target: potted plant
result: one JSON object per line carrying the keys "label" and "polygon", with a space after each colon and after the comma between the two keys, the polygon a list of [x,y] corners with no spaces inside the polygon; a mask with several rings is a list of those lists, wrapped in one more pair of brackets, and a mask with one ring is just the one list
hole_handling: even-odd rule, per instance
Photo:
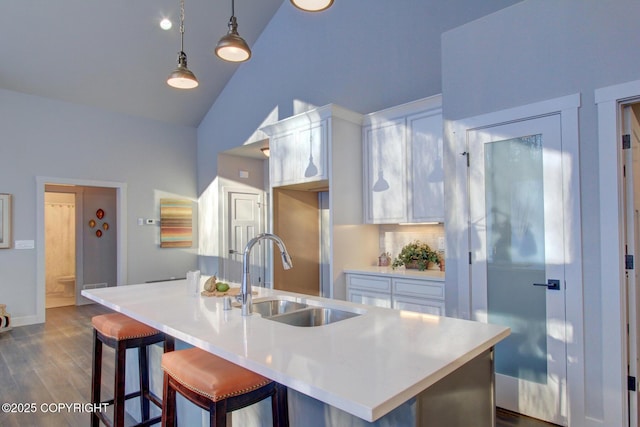
{"label": "potted plant", "polygon": [[440,258],[437,252],[432,250],[427,244],[416,240],[404,246],[393,262],[392,266],[394,269],[403,265],[409,269],[418,269],[421,271],[428,269],[429,262],[439,264],[440,262]]}

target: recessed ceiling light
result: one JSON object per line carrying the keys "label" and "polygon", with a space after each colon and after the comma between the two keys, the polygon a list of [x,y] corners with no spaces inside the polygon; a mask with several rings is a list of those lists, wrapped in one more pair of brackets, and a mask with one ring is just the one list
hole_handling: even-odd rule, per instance
{"label": "recessed ceiling light", "polygon": [[160,21],[160,27],[164,30],[168,30],[172,28],[172,22],[167,18],[165,18]]}

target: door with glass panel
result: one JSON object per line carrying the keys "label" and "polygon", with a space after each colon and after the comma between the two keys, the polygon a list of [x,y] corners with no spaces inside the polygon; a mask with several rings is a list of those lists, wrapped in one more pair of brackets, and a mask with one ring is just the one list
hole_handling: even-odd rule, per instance
{"label": "door with glass panel", "polygon": [[477,320],[509,326],[512,334],[495,348],[496,391],[497,406],[562,425],[567,423],[566,378],[565,282],[564,254],[562,153],[560,115],[552,115],[494,126],[468,130],[471,267],[471,296],[473,317]]}

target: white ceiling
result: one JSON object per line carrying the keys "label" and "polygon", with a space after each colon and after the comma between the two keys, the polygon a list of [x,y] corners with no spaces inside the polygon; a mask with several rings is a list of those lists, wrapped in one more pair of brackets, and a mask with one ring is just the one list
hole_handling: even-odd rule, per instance
{"label": "white ceiling", "polygon": [[[8,0],[1,2],[0,27],[0,88],[109,110],[181,125],[197,126],[238,66],[219,59],[212,53],[218,39],[226,33],[231,10],[231,0],[185,0],[185,47],[189,69],[194,72],[201,84],[198,88],[186,91],[172,88],[166,84],[166,78],[177,65],[177,54],[180,48],[179,25],[179,0]],[[239,34],[252,46],[284,0],[236,0],[235,5]],[[171,18],[174,25],[170,31],[163,31],[158,24],[163,17]]]}

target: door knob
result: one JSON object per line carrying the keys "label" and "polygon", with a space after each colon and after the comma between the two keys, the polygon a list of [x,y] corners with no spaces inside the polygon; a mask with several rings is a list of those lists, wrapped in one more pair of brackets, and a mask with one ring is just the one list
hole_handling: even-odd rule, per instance
{"label": "door knob", "polygon": [[538,283],[533,283],[534,286],[542,286],[546,287],[550,290],[560,290],[560,280],[553,279],[549,279],[546,284]]}

